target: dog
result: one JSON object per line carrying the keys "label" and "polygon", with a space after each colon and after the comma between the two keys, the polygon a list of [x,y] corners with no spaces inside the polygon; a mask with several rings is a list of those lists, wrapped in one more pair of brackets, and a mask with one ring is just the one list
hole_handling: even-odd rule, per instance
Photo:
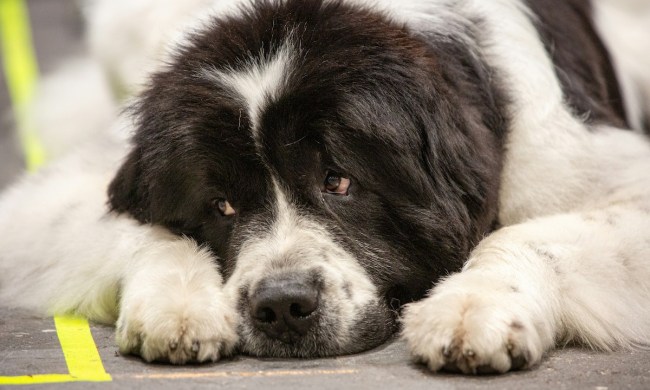
{"label": "dog", "polygon": [[[234,353],[280,357],[316,357],[355,353],[379,346],[400,330],[414,359],[434,370],[495,374],[535,366],[552,347],[572,342],[603,350],[646,345],[650,340],[650,145],[644,131],[650,111],[650,78],[634,61],[650,64],[650,51],[630,44],[615,22],[624,15],[607,3],[582,0],[244,0],[194,3],[191,22],[173,41],[173,50],[147,78],[134,102],[113,128],[132,137],[127,147],[123,136],[94,142],[12,187],[0,199],[0,282],[2,302],[54,313],[77,313],[99,322],[114,324],[120,352],[172,363],[215,361]],[[129,61],[139,54],[125,49],[115,61]]]}

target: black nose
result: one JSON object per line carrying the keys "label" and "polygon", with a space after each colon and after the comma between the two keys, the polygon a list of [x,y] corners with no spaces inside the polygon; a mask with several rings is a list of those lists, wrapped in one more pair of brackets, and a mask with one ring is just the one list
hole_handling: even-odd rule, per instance
{"label": "black nose", "polygon": [[319,291],[311,277],[304,275],[289,274],[287,275],[268,277],[262,280],[250,298],[250,309],[255,327],[270,337],[291,344],[297,341],[308,332],[318,320]]}

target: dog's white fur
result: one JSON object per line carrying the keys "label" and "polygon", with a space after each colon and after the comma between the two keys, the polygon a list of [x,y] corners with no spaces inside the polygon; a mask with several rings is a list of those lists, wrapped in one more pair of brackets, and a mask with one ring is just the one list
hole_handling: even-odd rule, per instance
{"label": "dog's white fur", "polygon": [[245,71],[238,72],[232,69],[221,71],[213,69],[203,69],[203,76],[219,85],[226,85],[231,89],[235,100],[240,101],[248,108],[248,116],[251,121],[251,127],[256,143],[259,144],[258,136],[259,130],[259,117],[267,105],[277,98],[278,92],[286,82],[288,75],[292,68],[292,42],[288,41],[271,57],[264,53],[260,53],[261,58],[247,64]]}
{"label": "dog's white fur", "polygon": [[650,4],[644,0],[599,0],[596,4],[595,10],[596,26],[608,49],[612,54],[613,60],[617,68],[619,82],[623,84],[624,99],[629,113],[632,129],[639,130],[642,126],[640,119],[642,111],[649,112],[650,106],[650,75],[647,70],[650,63],[650,56],[647,50],[648,25],[650,27]]}
{"label": "dog's white fur", "polygon": [[[510,357],[524,356],[532,366],[556,343],[578,341],[604,350],[650,342],[650,178],[650,144],[641,134],[605,127],[590,129],[567,109],[552,65],[520,0],[454,0],[426,1],[348,0],[379,8],[423,34],[446,30],[449,34],[478,15],[487,27],[481,42],[473,42],[492,66],[504,73],[508,90],[515,95],[510,110],[513,120],[509,134],[500,197],[500,221],[507,226],[486,238],[472,254],[463,271],[440,282],[426,299],[406,307],[403,334],[413,354],[437,371],[450,355],[463,372],[473,372],[486,363],[503,372],[511,368]],[[107,215],[105,189],[123,153],[122,140],[116,147],[95,146],[74,155],[17,184],[0,198],[0,299],[6,304],[25,306],[52,313],[75,312],[100,322],[113,323],[119,313],[117,336],[121,351],[129,352],[141,344],[144,359],[167,358],[174,362],[216,360],[236,343],[237,316],[228,286],[223,292],[220,277],[208,254],[191,241],[173,236],[158,228],[139,225],[125,216]],[[603,10],[598,20],[623,75],[631,114],[638,114],[650,95],[650,49],[619,45],[622,35],[609,34],[616,22]],[[213,5],[211,1],[167,2],[156,23],[131,23],[131,7],[111,1],[97,3],[110,8],[114,19],[95,33],[96,43],[105,33],[125,24],[143,36],[149,36],[148,25],[162,26],[180,15],[190,15]],[[164,58],[159,49],[173,33],[173,26],[150,35],[152,51],[118,50],[109,63],[147,52]],[[108,66],[128,85],[137,85],[143,78],[127,64]],[[214,3],[228,12],[236,12],[233,1]],[[99,165],[97,156],[106,150],[117,150]],[[440,11],[452,9],[453,19],[440,18]],[[255,239],[248,248],[252,252],[261,241]],[[205,296],[223,296],[223,300],[206,300]],[[640,118],[630,118],[632,124],[640,125]],[[636,52],[636,64],[628,55]]]}

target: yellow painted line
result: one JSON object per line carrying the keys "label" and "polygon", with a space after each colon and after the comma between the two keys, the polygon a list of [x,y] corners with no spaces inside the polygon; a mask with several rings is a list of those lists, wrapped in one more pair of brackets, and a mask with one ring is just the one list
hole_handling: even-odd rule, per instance
{"label": "yellow painted line", "polygon": [[56,316],[54,320],[57,333],[69,372],[68,374],[51,374],[16,376],[0,376],[0,385],[16,385],[73,382],[97,382],[112,381],[111,376],[105,371],[90,330],[87,320],[79,317],[62,317]]}
{"label": "yellow painted line", "polygon": [[191,379],[214,378],[241,377],[275,377],[298,376],[334,375],[349,375],[358,373],[360,370],[352,369],[333,369],[329,370],[284,370],[262,371],[243,371],[221,372],[203,372],[195,373],[191,372],[177,373],[162,373],[142,374],[128,375],[127,378],[142,379]]}
{"label": "yellow painted line", "polygon": [[78,380],[71,375],[67,374],[44,374],[42,375],[36,375],[14,376],[4,376],[0,377],[0,385],[23,385],[40,384],[55,383],[74,382]]}
{"label": "yellow painted line", "polygon": [[86,319],[79,317],[54,317],[58,336],[70,375],[85,381],[111,381],[110,375],[105,372],[102,362],[91,334],[89,325]]}
{"label": "yellow painted line", "polygon": [[24,0],[0,0],[0,47],[2,48],[3,66],[5,77],[7,81],[15,118],[28,170],[34,171],[45,162],[45,150],[27,113],[28,107],[33,98],[38,78],[38,69],[33,48],[28,11]]}

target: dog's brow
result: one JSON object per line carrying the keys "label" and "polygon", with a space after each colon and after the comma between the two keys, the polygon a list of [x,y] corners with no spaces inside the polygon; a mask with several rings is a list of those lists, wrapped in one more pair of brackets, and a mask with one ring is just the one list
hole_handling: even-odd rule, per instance
{"label": "dog's brow", "polygon": [[244,69],[238,70],[231,68],[222,70],[211,67],[202,68],[199,72],[201,76],[208,80],[230,89],[237,99],[247,106],[247,113],[251,122],[251,130],[254,138],[258,143],[259,119],[267,104],[278,98],[282,88],[286,84],[292,58],[293,45],[288,40],[271,55],[262,52],[256,57],[251,59],[244,65]]}

